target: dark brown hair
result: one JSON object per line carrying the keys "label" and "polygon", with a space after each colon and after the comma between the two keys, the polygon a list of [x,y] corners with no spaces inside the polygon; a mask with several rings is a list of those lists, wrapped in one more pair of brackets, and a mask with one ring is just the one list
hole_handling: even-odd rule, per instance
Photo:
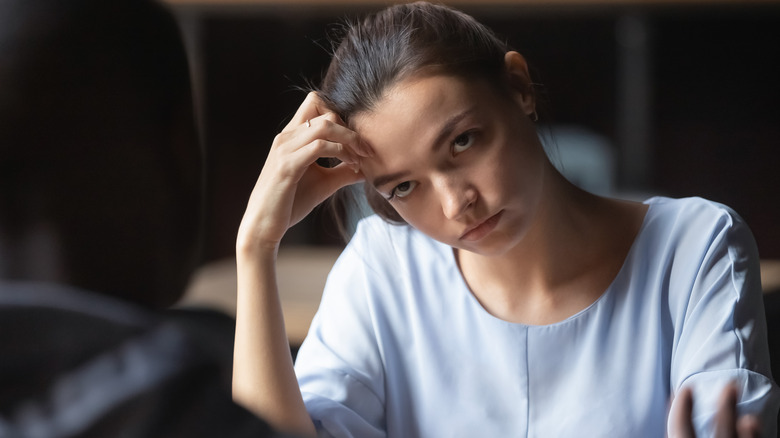
{"label": "dark brown hair", "polygon": [[[63,262],[62,280],[70,285],[153,307],[167,307],[180,297],[198,260],[201,195],[201,157],[195,129],[187,58],[176,21],[170,11],[155,0],[0,0],[0,187],[0,237],[15,250],[15,240],[40,228],[49,229],[57,237]],[[8,257],[0,267],[0,275],[16,279],[39,275],[38,266],[27,266],[19,257]]]}
{"label": "dark brown hair", "polygon": [[[481,79],[500,87],[505,87],[504,70],[504,55],[511,49],[489,29],[468,15],[448,7],[424,2],[391,6],[367,17],[361,22],[346,25],[346,33],[337,47],[318,93],[328,106],[348,124],[353,116],[364,111],[371,111],[391,86],[414,75],[427,74],[443,74],[472,79]],[[366,182],[364,188],[368,203],[379,216],[392,223],[405,223],[390,204]]]}

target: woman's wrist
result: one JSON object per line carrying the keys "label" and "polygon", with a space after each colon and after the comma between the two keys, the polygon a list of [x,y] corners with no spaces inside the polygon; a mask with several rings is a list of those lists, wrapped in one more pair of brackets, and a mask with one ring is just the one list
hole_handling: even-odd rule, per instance
{"label": "woman's wrist", "polygon": [[257,225],[248,226],[242,222],[237,234],[236,245],[236,254],[237,258],[247,258],[254,259],[258,257],[269,256],[275,259],[280,243],[280,239],[267,239],[255,232],[261,227]]}
{"label": "woman's wrist", "polygon": [[245,262],[251,262],[255,263],[260,260],[276,260],[279,247],[279,242],[266,242],[255,240],[250,240],[238,239],[236,245],[236,257],[238,263]]}

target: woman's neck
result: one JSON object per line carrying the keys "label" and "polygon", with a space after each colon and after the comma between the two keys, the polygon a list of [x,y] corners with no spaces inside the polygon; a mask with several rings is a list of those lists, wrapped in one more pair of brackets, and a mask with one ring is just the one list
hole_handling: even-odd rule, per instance
{"label": "woman's neck", "polygon": [[500,256],[490,257],[464,251],[456,251],[456,256],[464,278],[474,294],[486,310],[495,316],[509,321],[533,324],[547,324],[563,320],[587,307],[602,295],[619,271],[641,225],[646,209],[645,205],[602,198],[580,190],[559,176],[552,183],[529,230],[520,242],[508,252]]}

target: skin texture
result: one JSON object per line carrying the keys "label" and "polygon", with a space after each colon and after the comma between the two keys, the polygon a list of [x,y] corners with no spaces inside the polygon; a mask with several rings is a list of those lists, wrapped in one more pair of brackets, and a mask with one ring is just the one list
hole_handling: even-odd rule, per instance
{"label": "skin texture", "polygon": [[[237,238],[238,286],[237,328],[234,367],[234,398],[281,430],[314,437],[314,428],[303,403],[289,356],[275,273],[276,256],[283,233],[339,188],[364,179],[374,184],[411,226],[453,247],[466,282],[486,310],[504,320],[540,324],[559,321],[583,309],[600,296],[617,273],[641,225],[647,206],[595,197],[572,186],[548,162],[529,117],[535,111],[534,97],[526,92],[530,79],[524,58],[516,52],[508,52],[505,59],[508,93],[499,93],[490,84],[441,75],[411,77],[392,85],[370,112],[353,115],[349,128],[314,93],[308,96],[286,128],[276,138],[249,201]],[[719,412],[717,436],[756,436],[748,418],[736,421],[734,388],[726,387]],[[692,437],[690,392],[682,389],[671,418],[672,436]],[[344,163],[327,170],[314,164],[319,157],[337,157]]]}
{"label": "skin texture", "polygon": [[[532,123],[524,114],[533,111],[533,99],[520,97],[520,104],[497,97],[490,85],[481,81],[470,84],[458,78],[443,76],[433,76],[404,82],[393,88],[372,112],[355,118],[354,127],[376,152],[376,156],[363,162],[363,172],[370,183],[389,174],[402,174],[376,188],[409,224],[435,239],[453,247],[491,256],[503,256],[522,239],[537,212],[546,167],[542,158],[543,151]],[[501,217],[493,231],[482,238],[474,240],[478,235],[463,236],[467,231],[500,213]]]}

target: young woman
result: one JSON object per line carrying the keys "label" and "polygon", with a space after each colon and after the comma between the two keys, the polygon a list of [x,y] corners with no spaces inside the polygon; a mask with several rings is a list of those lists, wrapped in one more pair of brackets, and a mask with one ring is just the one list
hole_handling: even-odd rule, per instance
{"label": "young woman", "polygon": [[[337,49],[320,90],[308,96],[286,128],[277,136],[252,194],[237,239],[239,291],[233,397],[283,430],[313,435],[366,437],[535,436],[710,436],[713,432],[753,437],[760,426],[767,437],[774,434],[779,396],[770,376],[756,249],[751,234],[741,219],[729,208],[706,200],[654,198],[640,204],[596,197],[571,185],[550,164],[537,137],[534,88],[524,58],[467,15],[442,6],[418,3],[389,7],[351,28]],[[365,180],[367,198],[378,215],[364,219],[330,274],[319,311],[292,369],[275,279],[275,258],[284,232],[341,187]],[[315,164],[321,157],[337,157],[342,163],[330,169]]]}

